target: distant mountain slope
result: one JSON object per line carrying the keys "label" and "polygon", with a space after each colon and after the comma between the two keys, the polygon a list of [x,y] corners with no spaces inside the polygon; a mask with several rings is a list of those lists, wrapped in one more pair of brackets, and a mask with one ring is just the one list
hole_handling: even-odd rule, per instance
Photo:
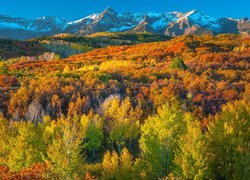
{"label": "distant mountain slope", "polygon": [[75,21],[69,22],[64,19],[56,17],[44,17],[33,20],[29,20],[21,18],[14,18],[7,16],[0,16],[0,38],[25,39],[53,35],[60,33],[68,33],[82,35],[88,35],[99,32],[149,32],[163,34],[170,36],[177,36],[185,34],[205,34],[209,33],[213,34],[230,33],[238,34],[239,33],[250,33],[250,21],[246,18],[238,20],[230,18],[216,18],[209,16],[201,11],[193,10],[184,14],[179,12],[153,13],[126,13],[120,14],[116,12],[111,8],[107,8],[103,12],[90,15],[81,19]]}
{"label": "distant mountain slope", "polygon": [[44,53],[46,50],[42,45],[37,42],[24,41],[8,40],[4,39],[0,39],[0,62],[2,59],[17,58],[15,57],[26,56],[38,56]]}
{"label": "distant mountain slope", "polygon": [[77,35],[67,34],[58,34],[53,36],[49,36],[38,38],[34,38],[28,41],[21,41],[5,39],[0,39],[0,60],[6,60],[10,58],[16,58],[24,56],[40,56],[45,53],[53,53],[59,55],[62,59],[72,55],[79,54],[98,48],[101,48],[109,46],[126,45],[131,45],[149,42],[155,42],[169,40],[170,38],[166,36],[158,34],[148,33],[135,33],[117,32],[113,33],[109,32],[101,32],[99,33],[92,34],[85,37]]}

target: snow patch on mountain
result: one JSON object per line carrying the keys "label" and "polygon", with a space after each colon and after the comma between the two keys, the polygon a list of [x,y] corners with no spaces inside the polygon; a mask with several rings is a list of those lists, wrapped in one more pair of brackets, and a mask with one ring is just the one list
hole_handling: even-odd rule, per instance
{"label": "snow patch on mountain", "polygon": [[165,28],[169,23],[166,19],[160,19],[156,21],[150,26],[155,30],[161,30]]}
{"label": "snow patch on mountain", "polygon": [[187,12],[186,15],[185,13],[183,17],[179,18],[177,22],[179,22],[184,19],[188,19],[188,17],[194,13],[195,13],[195,10],[191,10],[193,11]]}
{"label": "snow patch on mountain", "polygon": [[160,13],[155,13],[149,12],[145,14],[148,15],[146,16],[153,18],[158,18],[162,16],[164,14]]}
{"label": "snow patch on mountain", "polygon": [[112,28],[108,31],[111,32],[120,32],[132,29],[136,26],[122,26],[118,28]]}
{"label": "snow patch on mountain", "polygon": [[99,16],[99,14],[95,13],[97,14],[92,14],[88,16],[78,20],[66,23],[69,25],[78,24],[86,20],[90,20],[88,22],[90,22],[86,24],[88,24],[92,21],[91,20],[94,20],[98,18]]}
{"label": "snow patch on mountain", "polygon": [[210,29],[215,31],[219,31],[220,27],[220,25],[217,18],[216,18],[209,16],[202,12],[195,10],[191,10],[193,11],[188,12],[182,17],[177,20],[177,22],[179,22],[185,19],[190,20],[194,23],[200,26],[208,27]]}
{"label": "snow patch on mountain", "polygon": [[132,20],[137,23],[140,23],[143,19],[145,15],[144,13],[134,13],[136,14],[132,14]]}

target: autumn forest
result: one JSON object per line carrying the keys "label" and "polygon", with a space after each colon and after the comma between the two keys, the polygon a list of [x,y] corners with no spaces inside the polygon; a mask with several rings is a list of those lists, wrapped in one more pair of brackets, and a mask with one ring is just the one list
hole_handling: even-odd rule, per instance
{"label": "autumn forest", "polygon": [[0,40],[0,179],[142,179],[240,179],[247,180],[250,176],[250,39],[248,35],[236,35],[228,34],[195,36],[185,35],[173,38],[147,33],[99,33],[86,37],[81,37],[65,34],[26,41]]}

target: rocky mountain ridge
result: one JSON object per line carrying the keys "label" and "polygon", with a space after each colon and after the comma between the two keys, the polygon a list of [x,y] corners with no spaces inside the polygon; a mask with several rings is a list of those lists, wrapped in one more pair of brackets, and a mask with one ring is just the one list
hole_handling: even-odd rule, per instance
{"label": "rocky mountain ridge", "polygon": [[185,34],[194,34],[198,35],[205,34],[214,34],[235,33],[233,34],[243,33],[250,34],[250,22],[248,18],[240,19],[224,18],[215,18],[197,10],[193,10],[186,13],[177,12],[155,13],[117,13],[111,8],[106,8],[103,12],[90,15],[78,20],[70,22],[62,18],[49,16],[38,18],[34,20],[30,20],[22,18],[16,18],[0,15],[0,38],[27,39],[37,37],[54,35],[60,33],[68,33],[82,35],[87,35],[99,32],[146,32],[164,34],[170,36],[177,36]]}

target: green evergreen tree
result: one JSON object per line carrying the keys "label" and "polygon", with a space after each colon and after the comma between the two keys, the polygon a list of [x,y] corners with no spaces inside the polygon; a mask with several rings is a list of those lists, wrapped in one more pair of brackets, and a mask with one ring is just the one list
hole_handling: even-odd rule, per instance
{"label": "green evergreen tree", "polygon": [[171,69],[176,69],[187,70],[187,67],[182,59],[178,57],[175,57],[173,60],[172,64],[170,66]]}

